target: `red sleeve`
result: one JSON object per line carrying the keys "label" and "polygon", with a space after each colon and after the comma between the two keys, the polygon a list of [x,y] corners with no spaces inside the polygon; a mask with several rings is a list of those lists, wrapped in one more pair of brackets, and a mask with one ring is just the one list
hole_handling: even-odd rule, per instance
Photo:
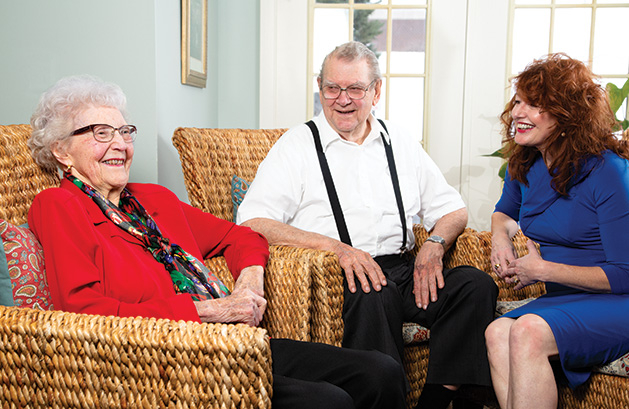
{"label": "red sleeve", "polygon": [[[96,212],[90,212],[84,200],[67,189],[57,188],[44,191],[36,197],[29,212],[29,225],[42,244],[46,263],[46,273],[55,309],[81,313],[122,316],[138,316],[200,321],[190,295],[175,293],[169,275],[160,264],[151,260],[152,256],[140,246],[129,242],[125,232],[117,232],[119,228],[104,218],[100,209],[96,208]],[[98,211],[103,220],[96,220]]]}
{"label": "red sleeve", "polygon": [[233,276],[237,279],[241,270],[248,266],[257,265],[266,267],[269,255],[268,242],[264,236],[250,229],[219,218],[186,204],[182,203],[182,208],[188,221],[193,234],[199,246],[200,251],[204,258],[212,257],[218,255],[223,255]]}

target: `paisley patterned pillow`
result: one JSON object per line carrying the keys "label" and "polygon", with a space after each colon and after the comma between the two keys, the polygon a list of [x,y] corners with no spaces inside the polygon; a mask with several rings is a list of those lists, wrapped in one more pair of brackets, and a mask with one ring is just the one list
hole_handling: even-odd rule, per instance
{"label": "paisley patterned pillow", "polygon": [[46,278],[42,246],[32,232],[26,227],[19,227],[0,219],[0,230],[8,274],[11,284],[13,304],[19,307],[27,307],[45,310],[52,310],[53,306],[50,298],[50,294]]}

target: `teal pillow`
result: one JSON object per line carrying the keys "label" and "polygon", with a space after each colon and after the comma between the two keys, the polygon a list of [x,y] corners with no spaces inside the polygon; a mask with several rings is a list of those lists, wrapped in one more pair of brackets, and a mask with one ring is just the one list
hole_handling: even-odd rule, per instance
{"label": "teal pillow", "polygon": [[250,183],[247,181],[235,175],[231,179],[231,198],[233,206],[233,221],[235,224],[238,209],[249,187]]}

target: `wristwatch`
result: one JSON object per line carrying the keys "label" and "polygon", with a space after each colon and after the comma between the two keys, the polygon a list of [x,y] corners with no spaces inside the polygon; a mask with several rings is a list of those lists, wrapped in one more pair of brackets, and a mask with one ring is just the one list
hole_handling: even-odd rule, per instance
{"label": "wristwatch", "polygon": [[432,235],[426,239],[426,242],[431,242],[438,243],[445,247],[446,242],[445,242],[444,238],[438,235]]}

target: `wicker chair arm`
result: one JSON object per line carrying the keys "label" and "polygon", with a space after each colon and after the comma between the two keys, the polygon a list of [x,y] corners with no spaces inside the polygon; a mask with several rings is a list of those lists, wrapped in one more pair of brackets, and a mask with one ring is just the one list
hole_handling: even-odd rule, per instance
{"label": "wicker chair arm", "polygon": [[273,337],[282,337],[306,341],[320,342],[340,346],[343,333],[342,315],[343,295],[343,285],[341,269],[336,256],[329,252],[285,246],[271,246],[271,254],[267,267],[265,285],[269,306],[263,325]]}
{"label": "wicker chair arm", "polygon": [[[271,246],[269,262],[265,271],[265,296],[268,304],[261,326],[268,330],[270,336],[274,338],[287,338],[296,340],[320,342],[340,346],[343,333],[342,313],[343,297],[343,279],[338,259],[333,253],[286,246]],[[231,289],[235,285],[223,256],[205,260],[206,265]]]}
{"label": "wicker chair arm", "polygon": [[265,330],[244,325],[209,324],[142,318],[123,318],[4,307],[0,307],[0,395],[5,404],[11,403],[17,407],[223,407],[269,408],[272,393],[271,352],[268,338]]}

